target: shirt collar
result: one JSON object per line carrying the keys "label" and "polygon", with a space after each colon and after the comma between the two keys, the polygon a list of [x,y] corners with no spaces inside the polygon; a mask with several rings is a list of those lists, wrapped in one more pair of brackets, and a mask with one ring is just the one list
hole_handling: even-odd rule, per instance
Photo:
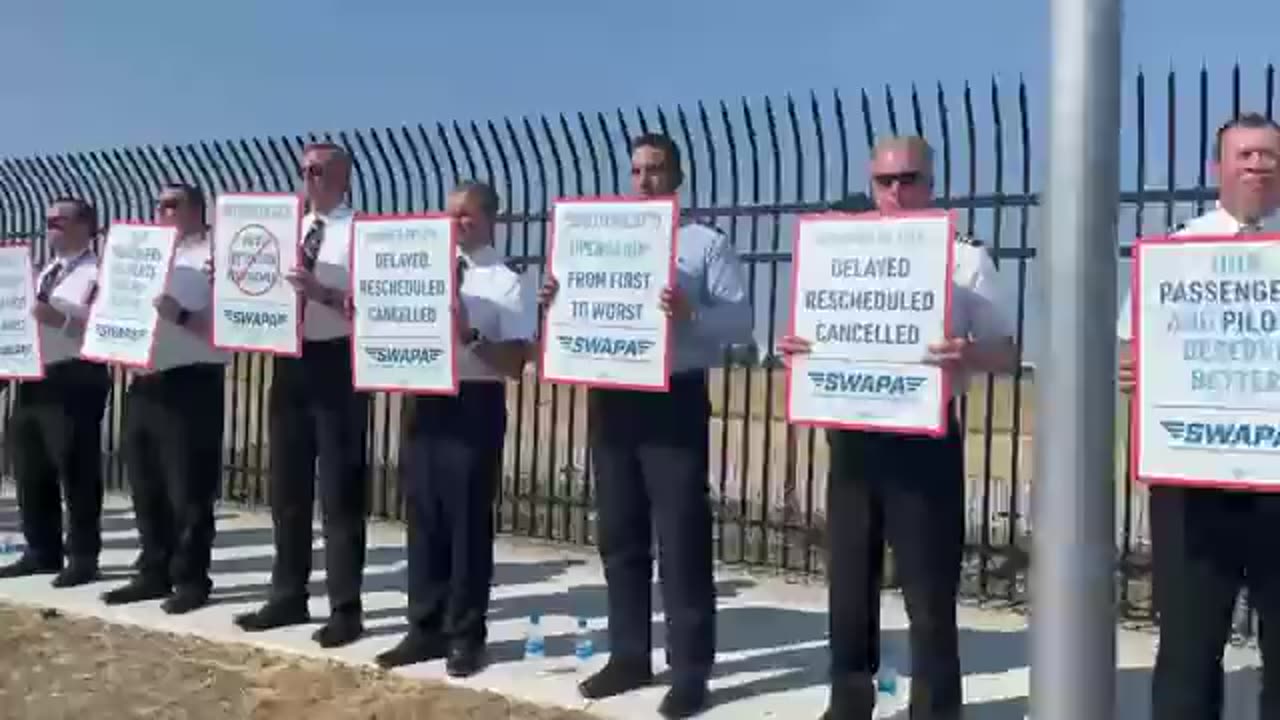
{"label": "shirt collar", "polygon": [[458,250],[458,256],[465,259],[468,264],[473,267],[480,267],[494,265],[498,264],[502,262],[502,257],[492,245],[485,245],[468,252],[464,252],[460,247]]}
{"label": "shirt collar", "polygon": [[351,217],[353,213],[352,209],[345,203],[336,207],[328,213],[322,213],[313,210],[311,213],[312,218],[321,220],[327,224],[332,222],[343,221]]}
{"label": "shirt collar", "polygon": [[[1280,210],[1276,210],[1258,220],[1256,224],[1261,230],[1268,231],[1280,231]],[[1245,224],[1238,219],[1223,207],[1219,200],[1216,204],[1216,210],[1233,225],[1235,233],[1245,228]]]}
{"label": "shirt collar", "polygon": [[206,228],[183,236],[178,239],[178,245],[190,245],[202,243],[206,241],[208,237],[208,229]]}

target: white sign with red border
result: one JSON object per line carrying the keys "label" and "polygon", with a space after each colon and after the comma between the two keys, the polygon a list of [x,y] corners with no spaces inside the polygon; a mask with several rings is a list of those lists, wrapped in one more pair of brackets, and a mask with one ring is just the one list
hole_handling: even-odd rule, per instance
{"label": "white sign with red border", "polygon": [[231,193],[217,196],[214,213],[214,262],[212,344],[224,350],[259,352],[288,356],[300,356],[302,337],[300,296],[286,278],[287,271],[300,264],[300,241],[303,212],[301,199],[297,195],[270,193]]}
{"label": "white sign with red border", "polygon": [[458,393],[457,334],[454,330],[454,306],[458,300],[455,225],[450,216],[438,214],[402,216],[359,216],[353,221],[350,256],[352,261],[350,294],[353,304],[352,368],[355,388],[365,391],[385,391],[424,394],[454,394]]}
{"label": "white sign with red border", "polygon": [[1280,491],[1280,234],[1249,237],[1181,236],[1140,239],[1135,247],[1132,289],[1133,347],[1136,378],[1132,423],[1134,475],[1147,483]]}
{"label": "white sign with red border", "polygon": [[37,380],[45,377],[38,324],[32,316],[35,300],[35,275],[29,246],[25,242],[0,246],[0,380]]}
{"label": "white sign with red border", "polygon": [[96,296],[89,311],[81,353],[85,359],[129,367],[150,369],[152,365],[158,318],[155,302],[165,291],[174,256],[177,234],[175,227],[144,224],[116,223],[109,228],[99,271]]}
{"label": "white sign with red border", "polygon": [[599,387],[664,392],[670,387],[670,320],[660,308],[660,291],[675,282],[675,240],[679,216],[676,198],[657,198],[589,198],[556,200],[552,212],[552,233],[548,256],[548,270],[559,283],[558,294],[544,316],[541,372],[543,381]]}
{"label": "white sign with red border", "polygon": [[891,215],[828,213],[798,219],[793,254],[792,334],[812,342],[812,352],[792,357],[787,374],[787,410],[789,422],[813,426],[943,436],[948,430],[949,379],[940,368],[925,363],[928,345],[943,340],[948,335],[954,258],[954,227],[951,215],[941,210]]}

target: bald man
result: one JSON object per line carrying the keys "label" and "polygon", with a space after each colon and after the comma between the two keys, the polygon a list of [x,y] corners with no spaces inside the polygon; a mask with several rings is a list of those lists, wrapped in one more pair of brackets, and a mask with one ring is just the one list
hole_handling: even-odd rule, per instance
{"label": "bald man", "polygon": [[[956,609],[964,536],[964,436],[953,402],[965,393],[972,374],[1012,371],[1017,362],[1013,323],[997,295],[995,265],[976,239],[958,236],[955,241],[951,336],[931,346],[928,360],[949,372],[954,396],[947,435],[939,438],[864,431],[829,431],[828,438],[831,453],[828,489],[829,608],[832,693],[826,720],[870,720],[875,708],[874,676],[879,670],[879,600],[886,538],[893,548],[895,573],[903,592],[910,623],[912,672],[910,717],[916,720],[959,720],[962,700]],[[877,209],[885,214],[931,208],[933,152],[923,137],[893,137],[875,146],[871,163],[872,195]],[[778,345],[786,356],[809,352],[812,343],[807,339],[788,335]]]}
{"label": "bald man", "polygon": [[353,213],[346,203],[352,163],[344,148],[323,142],[305,148],[301,167],[305,195],[312,211],[304,218],[300,263],[287,277],[303,299],[303,343],[301,357],[276,357],[270,391],[271,502],[275,548],[271,596],[262,608],[235,618],[240,628],[252,632],[309,622],[308,591],[312,554],[312,528],[315,487],[319,484],[325,549],[326,581],[330,604],[330,619],[312,637],[324,648],[349,645],[363,633],[361,591],[366,548],[365,430],[367,419],[367,395],[353,391],[350,339],[351,326],[345,310],[350,267],[349,242]]}

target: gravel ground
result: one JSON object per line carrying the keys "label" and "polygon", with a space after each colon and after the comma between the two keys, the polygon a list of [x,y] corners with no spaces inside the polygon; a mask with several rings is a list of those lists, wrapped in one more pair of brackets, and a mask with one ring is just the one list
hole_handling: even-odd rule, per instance
{"label": "gravel ground", "polygon": [[271,653],[245,645],[224,644],[39,610],[0,604],[0,718],[16,720],[113,720],[131,718],[201,720],[367,719],[590,720],[593,716],[580,712],[535,707],[493,694],[397,677],[375,670]]}

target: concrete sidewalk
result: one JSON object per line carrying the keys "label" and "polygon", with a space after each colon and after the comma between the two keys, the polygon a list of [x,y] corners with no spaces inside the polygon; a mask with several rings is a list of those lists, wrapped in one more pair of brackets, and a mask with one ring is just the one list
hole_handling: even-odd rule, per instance
{"label": "concrete sidewalk", "polygon": [[[92,586],[54,591],[47,576],[0,582],[0,600],[45,607],[221,641],[249,642],[269,649],[369,664],[376,653],[393,645],[405,628],[403,528],[381,522],[372,525],[365,588],[367,635],[360,642],[336,652],[321,651],[309,638],[314,626],[295,627],[258,635],[245,635],[232,624],[232,616],[261,602],[267,594],[272,556],[270,521],[266,513],[220,508],[214,560],[214,603],[182,618],[164,615],[157,601],[110,609],[98,600],[100,593],[125,580],[137,551],[136,534],[128,501],[109,497],[104,519],[104,579]],[[602,573],[596,556],[584,551],[503,538],[496,547],[497,567],[490,617],[490,667],[462,684],[544,704],[587,709],[601,717],[636,720],[655,717],[662,686],[588,705],[577,696],[575,688],[583,673],[573,658],[573,636],[577,617],[587,617],[596,633],[597,653],[588,670],[607,660],[602,630],[606,606]],[[825,588],[720,569],[717,578],[720,593],[719,654],[713,682],[713,707],[703,716],[710,719],[817,718],[826,705]],[[960,608],[967,720],[1024,720],[1028,684],[1026,619],[1014,613]],[[1118,719],[1144,720],[1150,716],[1148,696],[1154,640],[1153,634],[1118,630]],[[1256,720],[1258,654],[1250,649],[1228,648],[1228,719]],[[888,653],[906,658],[906,617],[898,595],[885,593],[882,619]],[[522,659],[522,636],[530,613],[542,613],[549,657],[544,667],[532,667]],[[17,508],[10,491],[0,496],[0,537],[17,532]],[[317,618],[326,615],[321,556],[317,551],[311,610]],[[400,670],[407,676],[447,681],[441,661]],[[663,669],[661,616],[655,616],[655,669]]]}

